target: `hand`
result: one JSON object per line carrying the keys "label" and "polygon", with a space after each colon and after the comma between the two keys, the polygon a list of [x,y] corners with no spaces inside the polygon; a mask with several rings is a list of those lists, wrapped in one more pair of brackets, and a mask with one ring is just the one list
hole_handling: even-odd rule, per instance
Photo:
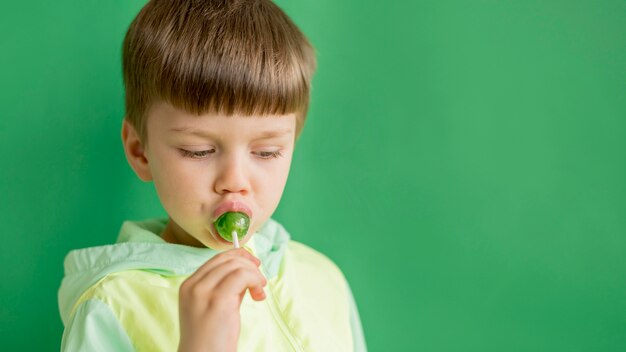
{"label": "hand", "polygon": [[239,309],[246,290],[249,289],[251,297],[256,301],[265,300],[265,293],[263,289],[267,282],[259,269],[260,261],[243,248],[227,250],[215,256],[204,264],[181,285],[179,295],[180,340],[179,351],[236,351],[240,328],[240,318]]}

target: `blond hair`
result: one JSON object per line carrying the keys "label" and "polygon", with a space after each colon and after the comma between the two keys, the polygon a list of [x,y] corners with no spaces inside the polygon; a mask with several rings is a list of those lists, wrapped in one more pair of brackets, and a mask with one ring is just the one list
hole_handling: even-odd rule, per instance
{"label": "blond hair", "polygon": [[142,140],[146,140],[146,117],[151,105],[162,100],[191,114],[216,113],[229,115],[267,115],[296,113],[296,137],[301,132],[308,109],[311,79],[316,67],[314,48],[300,30],[281,9],[269,0],[151,0],[142,9],[130,25],[123,43],[123,74],[126,93],[126,119],[137,129]]}

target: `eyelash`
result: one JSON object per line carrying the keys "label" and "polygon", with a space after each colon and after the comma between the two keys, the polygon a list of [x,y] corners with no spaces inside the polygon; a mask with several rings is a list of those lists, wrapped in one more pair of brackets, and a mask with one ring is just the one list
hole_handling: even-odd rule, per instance
{"label": "eyelash", "polygon": [[271,159],[275,158],[282,157],[282,153],[279,151],[272,152],[262,151],[264,152],[259,152],[259,154],[263,154],[263,156],[259,155],[262,159]]}
{"label": "eyelash", "polygon": [[[179,149],[183,157],[194,159],[203,159],[209,154],[213,154],[216,150],[193,151],[189,151],[184,149]],[[282,157],[281,151],[270,152],[266,151],[258,152],[260,158],[268,160],[271,159]]]}
{"label": "eyelash", "polygon": [[179,149],[183,157],[185,157],[193,159],[202,159],[208,155],[214,153],[214,150],[196,151],[190,151],[183,149]]}

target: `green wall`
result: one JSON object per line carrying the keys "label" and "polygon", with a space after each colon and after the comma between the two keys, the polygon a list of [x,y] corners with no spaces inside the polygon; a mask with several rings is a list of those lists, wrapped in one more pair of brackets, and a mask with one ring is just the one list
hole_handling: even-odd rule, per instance
{"label": "green wall", "polygon": [[[320,54],[309,119],[297,149],[285,195],[275,215],[298,239],[327,254],[345,271],[358,301],[369,347],[373,351],[623,351],[626,344],[626,6],[625,1],[452,1],[278,0],[311,39]],[[141,184],[124,161],[119,134],[123,108],[120,49],[125,30],[144,1],[38,1],[4,5],[0,15],[0,108],[0,209],[2,228],[0,299],[0,350],[58,350],[62,328],[56,305],[56,291],[62,277],[62,259],[69,249],[113,242],[122,221],[164,215],[150,184]]]}

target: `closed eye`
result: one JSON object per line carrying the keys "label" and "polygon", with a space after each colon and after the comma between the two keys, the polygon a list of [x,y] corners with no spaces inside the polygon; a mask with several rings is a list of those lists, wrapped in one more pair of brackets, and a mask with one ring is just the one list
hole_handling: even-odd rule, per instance
{"label": "closed eye", "polygon": [[184,157],[195,159],[201,159],[205,158],[210,154],[216,153],[214,149],[209,150],[197,151],[191,151],[183,149],[179,149],[180,153]]}
{"label": "closed eye", "polygon": [[277,158],[282,156],[282,154],[280,150],[276,151],[263,151],[256,153],[256,155],[263,159],[270,159]]}

